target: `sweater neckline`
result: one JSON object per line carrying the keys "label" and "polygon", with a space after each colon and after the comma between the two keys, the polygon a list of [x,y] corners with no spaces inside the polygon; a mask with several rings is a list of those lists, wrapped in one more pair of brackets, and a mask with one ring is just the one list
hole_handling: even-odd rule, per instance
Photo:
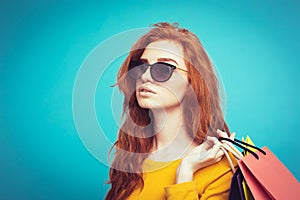
{"label": "sweater neckline", "polygon": [[178,159],[170,161],[159,161],[151,160],[150,158],[146,158],[144,161],[143,166],[143,171],[146,172],[154,171],[159,170],[164,168],[177,167],[181,161],[183,159]]}

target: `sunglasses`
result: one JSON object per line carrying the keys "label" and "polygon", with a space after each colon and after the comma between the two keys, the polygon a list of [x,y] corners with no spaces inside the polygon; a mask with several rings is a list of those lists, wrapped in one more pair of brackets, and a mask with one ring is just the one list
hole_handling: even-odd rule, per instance
{"label": "sunglasses", "polygon": [[174,70],[177,69],[182,71],[187,72],[187,70],[182,69],[175,66],[171,64],[162,62],[157,62],[153,64],[149,64],[144,62],[140,60],[132,60],[134,61],[130,61],[128,73],[129,77],[135,80],[139,79],[145,73],[149,66],[150,68],[150,72],[152,79],[158,82],[164,82],[168,81],[171,77],[173,73]]}

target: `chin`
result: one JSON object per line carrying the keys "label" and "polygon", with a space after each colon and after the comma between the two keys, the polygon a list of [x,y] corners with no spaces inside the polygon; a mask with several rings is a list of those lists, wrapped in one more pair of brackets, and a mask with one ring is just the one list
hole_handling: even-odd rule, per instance
{"label": "chin", "polygon": [[141,100],[139,101],[138,102],[139,106],[142,108],[147,109],[151,109],[149,110],[154,109],[158,109],[162,108],[162,107],[152,102]]}
{"label": "chin", "polygon": [[141,108],[148,109],[152,110],[150,109],[157,109],[162,107],[146,104],[139,104]]}

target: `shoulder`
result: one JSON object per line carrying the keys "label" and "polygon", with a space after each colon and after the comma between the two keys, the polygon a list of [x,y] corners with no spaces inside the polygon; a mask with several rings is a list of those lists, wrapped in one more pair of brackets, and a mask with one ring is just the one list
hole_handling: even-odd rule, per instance
{"label": "shoulder", "polygon": [[[232,170],[231,169],[230,164],[226,156],[222,156],[224,157],[218,162],[214,164],[198,170],[194,175],[194,179],[195,179],[199,178],[197,177],[216,178],[225,174],[229,172],[232,174]],[[235,167],[236,165],[237,167],[237,163],[235,158],[229,153],[229,155]]]}

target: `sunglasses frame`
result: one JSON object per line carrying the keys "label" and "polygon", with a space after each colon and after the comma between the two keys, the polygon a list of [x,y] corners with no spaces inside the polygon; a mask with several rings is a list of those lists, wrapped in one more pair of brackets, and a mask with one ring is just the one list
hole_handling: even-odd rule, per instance
{"label": "sunglasses frame", "polygon": [[[150,67],[150,71],[151,77],[152,79],[158,82],[165,82],[169,80],[172,76],[173,75],[173,71],[176,69],[180,70],[184,72],[188,72],[187,70],[177,67],[169,63],[163,62],[157,62],[152,64],[146,63],[140,60],[134,60],[136,61],[131,61],[129,65],[129,70],[127,71],[133,70],[133,69],[142,65],[146,66],[144,67],[145,69],[138,78],[129,76],[133,79],[136,80],[140,79],[142,75],[146,72],[149,67]],[[171,71],[171,72],[167,79],[163,80],[157,80],[154,75],[153,77],[153,72],[152,67],[156,65],[159,64],[161,64],[170,67]]]}

